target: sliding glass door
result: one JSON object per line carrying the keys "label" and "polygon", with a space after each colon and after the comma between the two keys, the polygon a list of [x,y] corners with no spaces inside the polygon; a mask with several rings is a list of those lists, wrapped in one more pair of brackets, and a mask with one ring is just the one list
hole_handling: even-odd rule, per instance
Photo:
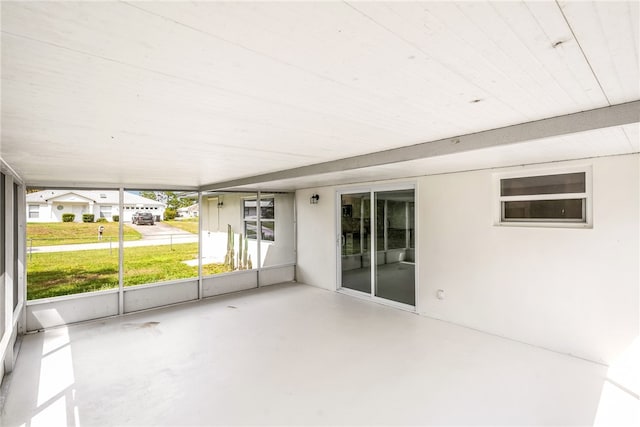
{"label": "sliding glass door", "polygon": [[376,216],[376,261],[374,266],[375,278],[375,295],[382,298],[410,305],[415,306],[415,284],[414,189],[406,190],[375,192]]}
{"label": "sliding glass door", "polygon": [[400,189],[347,193],[340,194],[340,279],[340,287],[368,294],[373,297],[380,298],[415,307],[415,192],[413,188]]}
{"label": "sliding glass door", "polygon": [[341,259],[342,287],[363,292],[370,293],[372,288],[371,283],[371,194],[366,193],[341,194]]}

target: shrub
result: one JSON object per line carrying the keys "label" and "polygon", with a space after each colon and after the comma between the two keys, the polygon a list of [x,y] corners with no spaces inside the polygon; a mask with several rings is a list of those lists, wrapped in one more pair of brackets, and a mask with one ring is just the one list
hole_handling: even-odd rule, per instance
{"label": "shrub", "polygon": [[94,222],[95,216],[94,214],[83,214],[82,217],[82,221],[85,223],[90,223]]}
{"label": "shrub", "polygon": [[98,223],[104,223],[108,222],[106,218],[102,217],[100,218],[99,218],[95,221]]}
{"label": "shrub", "polygon": [[73,222],[75,219],[75,214],[71,213],[64,213],[62,216],[62,221],[65,222]]}
{"label": "shrub", "polygon": [[175,219],[177,211],[169,208],[164,211],[164,215],[163,216],[165,221]]}
{"label": "shrub", "polygon": [[113,215],[112,217],[112,221],[115,222],[119,222],[119,215]]}

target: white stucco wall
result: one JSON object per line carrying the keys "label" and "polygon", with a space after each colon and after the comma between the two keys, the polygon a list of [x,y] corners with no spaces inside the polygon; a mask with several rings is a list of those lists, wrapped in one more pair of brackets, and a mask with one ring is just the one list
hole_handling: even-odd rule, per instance
{"label": "white stucco wall", "polygon": [[[227,224],[231,225],[235,235],[236,251],[238,250],[239,240],[239,235],[244,232],[244,226],[242,200],[247,197],[256,197],[256,193],[229,193],[213,197],[204,196],[200,219],[203,223],[203,252],[205,257],[210,257],[218,260],[223,259],[226,250]],[[294,194],[286,194],[264,195],[264,197],[275,197],[275,242],[262,241],[260,249],[260,266],[265,267],[295,263],[294,240]],[[257,244],[256,240],[251,239],[247,242],[254,268],[258,266]],[[222,202],[222,206],[218,208],[218,202]]]}
{"label": "white stucco wall", "polygon": [[263,262],[263,267],[294,263],[296,262],[294,247],[295,242],[294,233],[295,228],[294,217],[294,201],[295,197],[293,193],[288,193],[284,194],[274,194],[275,212],[275,242],[262,242]]}
{"label": "white stucco wall", "polygon": [[[593,165],[593,229],[514,227],[495,226],[493,215],[496,198],[492,175],[497,172],[517,170],[512,168],[420,177],[417,181],[418,273],[418,293],[417,310],[423,314],[521,341],[600,362],[611,363],[639,335],[640,201],[640,155],[612,157],[518,168],[522,170],[538,170],[550,167]],[[336,287],[335,187],[298,191],[298,279],[305,283],[329,289]],[[311,206],[308,200],[313,191],[321,195],[321,203]],[[436,298],[438,288],[446,291],[443,301]]]}
{"label": "white stucco wall", "polygon": [[[336,290],[336,270],[337,232],[335,228],[336,218],[335,187],[317,188],[296,191],[297,231],[297,281],[331,290]],[[317,204],[310,204],[310,197],[314,194],[318,194],[320,198]]]}

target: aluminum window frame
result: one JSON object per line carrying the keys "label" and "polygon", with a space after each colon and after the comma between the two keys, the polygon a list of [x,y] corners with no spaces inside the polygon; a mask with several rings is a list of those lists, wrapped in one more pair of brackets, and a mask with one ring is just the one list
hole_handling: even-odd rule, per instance
{"label": "aluminum window frame", "polygon": [[[494,192],[496,199],[494,211],[494,226],[521,227],[571,228],[593,228],[592,204],[593,205],[592,165],[582,165],[562,168],[522,170],[515,172],[497,173],[493,175],[494,185]],[[585,192],[567,193],[536,194],[530,195],[502,196],[501,191],[502,180],[518,178],[571,174],[573,173],[585,173]],[[520,201],[547,201],[549,200],[582,200],[582,217],[578,220],[570,218],[505,218],[505,207],[507,202]]]}

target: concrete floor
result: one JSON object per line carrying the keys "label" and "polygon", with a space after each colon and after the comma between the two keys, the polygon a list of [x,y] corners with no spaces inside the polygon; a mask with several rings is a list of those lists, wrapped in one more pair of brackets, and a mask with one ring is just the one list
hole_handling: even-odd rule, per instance
{"label": "concrete floor", "polygon": [[46,331],[24,337],[16,368],[12,373],[0,424],[4,426],[175,425],[265,424],[380,425],[418,424],[423,425],[588,425],[597,424],[603,413],[601,397],[606,380],[606,367],[330,291],[294,284],[274,286],[210,299],[206,301]]}

